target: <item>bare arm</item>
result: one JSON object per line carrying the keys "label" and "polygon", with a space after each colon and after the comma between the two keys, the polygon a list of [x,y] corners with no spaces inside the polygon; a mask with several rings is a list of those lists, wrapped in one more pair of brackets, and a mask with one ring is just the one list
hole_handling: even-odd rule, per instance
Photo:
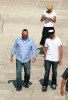
{"label": "bare arm", "polygon": [[42,15],[40,22],[41,20],[41,22],[45,20],[43,16]]}
{"label": "bare arm", "polygon": [[44,68],[45,66],[45,60],[47,52],[48,47],[45,47],[44,56]]}
{"label": "bare arm", "polygon": [[64,79],[62,79],[61,88],[61,94],[63,97],[64,93],[64,86],[66,82],[66,80]]}
{"label": "bare arm", "polygon": [[55,15],[53,19],[49,17],[46,18],[46,20],[50,20],[55,23],[56,21],[56,17]]}
{"label": "bare arm", "polygon": [[42,22],[43,21],[47,19],[47,17],[44,17],[42,16],[40,21]]}
{"label": "bare arm", "polygon": [[63,54],[62,46],[63,45],[59,46],[59,65],[61,65],[62,56]]}
{"label": "bare arm", "polygon": [[51,18],[50,20],[55,23],[56,21],[56,17],[55,15],[53,19]]}

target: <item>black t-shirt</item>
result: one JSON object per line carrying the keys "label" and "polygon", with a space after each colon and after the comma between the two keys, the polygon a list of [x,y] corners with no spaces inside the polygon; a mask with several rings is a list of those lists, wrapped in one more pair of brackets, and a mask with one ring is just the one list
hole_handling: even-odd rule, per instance
{"label": "black t-shirt", "polygon": [[67,67],[62,76],[62,78],[66,80],[66,90],[68,93],[68,69]]}

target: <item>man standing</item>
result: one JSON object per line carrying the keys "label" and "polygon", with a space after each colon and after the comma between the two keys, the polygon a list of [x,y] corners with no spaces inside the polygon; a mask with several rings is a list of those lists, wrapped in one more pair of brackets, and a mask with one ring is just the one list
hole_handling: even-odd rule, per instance
{"label": "man standing", "polygon": [[35,61],[35,59],[37,55],[36,56],[36,51],[35,47],[34,42],[31,38],[28,37],[28,30],[26,29],[25,28],[22,32],[22,37],[17,38],[14,45],[12,50],[11,55],[10,61],[13,62],[13,57],[15,53],[16,55],[16,74],[17,86],[16,90],[18,91],[22,89],[22,66],[24,66],[24,83],[25,83],[24,85],[27,89],[29,86],[30,72],[31,57],[31,51],[33,56],[32,63],[36,62]]}
{"label": "man standing", "polygon": [[57,72],[58,62],[60,66],[62,58],[62,44],[61,40],[57,37],[55,35],[55,30],[51,29],[53,30],[49,30],[48,32],[50,36],[50,37],[46,39],[45,44],[45,50],[44,63],[45,69],[44,82],[42,88],[43,91],[47,91],[47,89],[49,78],[50,68],[52,64],[52,84],[51,85],[52,89],[56,89],[57,79]]}
{"label": "man standing", "polygon": [[61,94],[63,97],[64,93],[64,87],[66,83],[66,100],[68,100],[68,69],[67,67],[62,76],[63,80],[62,78],[61,89]]}

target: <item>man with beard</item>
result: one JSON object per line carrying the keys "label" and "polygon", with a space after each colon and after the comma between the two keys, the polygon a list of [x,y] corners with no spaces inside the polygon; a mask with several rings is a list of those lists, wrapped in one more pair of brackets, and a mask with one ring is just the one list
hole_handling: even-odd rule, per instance
{"label": "man with beard", "polygon": [[31,57],[31,51],[33,56],[32,63],[36,62],[35,61],[35,59],[37,55],[36,56],[36,51],[35,47],[34,42],[31,38],[28,37],[28,30],[26,29],[25,28],[22,32],[22,36],[16,39],[15,43],[12,49],[10,61],[13,62],[13,57],[15,53],[16,55],[16,74],[17,86],[16,90],[19,91],[22,89],[22,66],[24,66],[24,85],[27,89],[29,86],[30,72]]}

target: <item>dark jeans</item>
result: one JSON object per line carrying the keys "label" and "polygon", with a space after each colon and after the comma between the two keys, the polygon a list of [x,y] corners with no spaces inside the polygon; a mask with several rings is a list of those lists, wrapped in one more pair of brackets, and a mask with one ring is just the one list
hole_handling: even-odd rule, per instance
{"label": "dark jeans", "polygon": [[52,66],[52,84],[56,84],[57,82],[57,72],[58,62],[53,62],[46,60],[45,61],[45,69],[44,82],[43,84],[46,86],[48,86],[49,76],[50,70],[51,64]]}
{"label": "dark jeans", "polygon": [[24,66],[24,80],[27,84],[29,82],[30,76],[30,67],[31,61],[29,61],[25,63],[20,63],[22,62],[16,59],[16,74],[17,86],[18,87],[22,86],[22,66]]}

